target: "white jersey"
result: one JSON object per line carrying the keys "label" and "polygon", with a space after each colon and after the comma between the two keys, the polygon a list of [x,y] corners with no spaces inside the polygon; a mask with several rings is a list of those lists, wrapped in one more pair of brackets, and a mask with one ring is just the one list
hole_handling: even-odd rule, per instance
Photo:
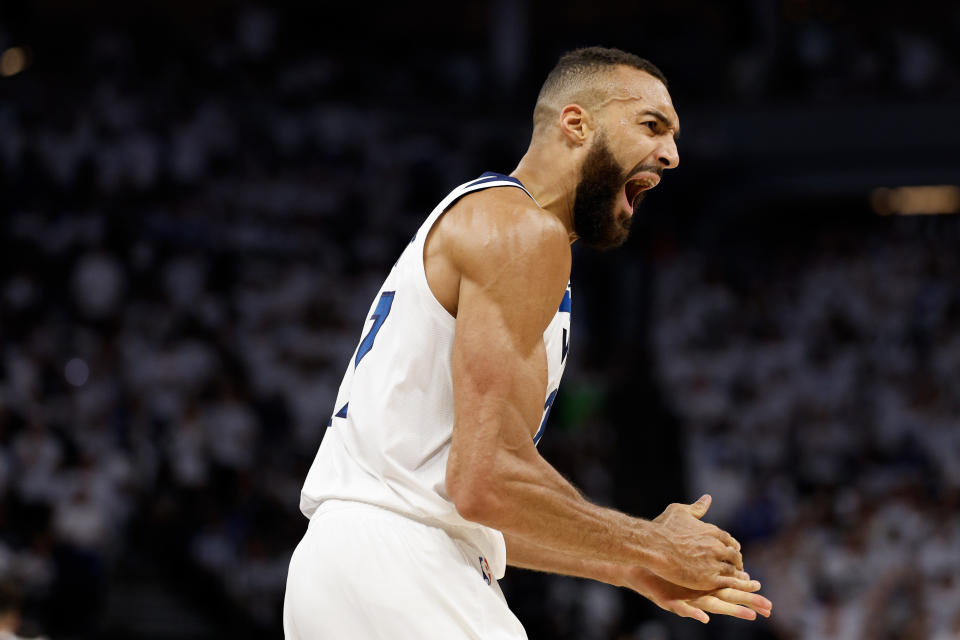
{"label": "white jersey", "polygon": [[[399,258],[372,303],[358,347],[351,358],[339,390],[333,416],[302,489],[300,509],[309,519],[324,500],[333,499],[370,503],[447,530],[450,535],[466,540],[484,553],[497,580],[504,575],[507,554],[501,532],[461,518],[445,488],[445,476],[454,423],[454,412],[451,361],[456,321],[436,299],[428,286],[423,260],[424,242],[431,228],[443,212],[468,193],[494,187],[525,188],[517,179],[499,174],[489,173],[456,188],[433,210]],[[560,307],[544,333],[548,373],[543,415],[533,441],[539,443],[564,369],[569,343],[571,299],[569,285]]]}

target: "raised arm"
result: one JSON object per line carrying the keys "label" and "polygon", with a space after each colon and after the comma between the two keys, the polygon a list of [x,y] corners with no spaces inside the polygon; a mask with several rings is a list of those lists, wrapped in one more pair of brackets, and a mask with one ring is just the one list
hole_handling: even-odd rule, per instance
{"label": "raised arm", "polygon": [[693,589],[710,590],[731,586],[751,589],[749,581],[742,580],[739,546],[724,531],[677,510],[662,521],[650,522],[590,503],[538,453],[531,438],[540,421],[546,389],[546,361],[542,335],[559,305],[569,277],[570,263],[569,237],[563,226],[543,210],[527,207],[482,207],[495,200],[488,198],[457,212],[457,217],[446,224],[444,249],[459,275],[456,329],[452,360],[455,409],[455,422],[445,488],[462,516],[580,561],[617,563],[647,569],[676,584]]}

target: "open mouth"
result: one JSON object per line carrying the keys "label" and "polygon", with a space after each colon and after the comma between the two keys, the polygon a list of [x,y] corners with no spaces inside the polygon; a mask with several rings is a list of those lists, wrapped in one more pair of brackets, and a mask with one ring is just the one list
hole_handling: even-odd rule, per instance
{"label": "open mouth", "polygon": [[646,191],[656,186],[659,182],[660,178],[657,174],[650,172],[642,172],[632,177],[626,184],[624,188],[627,200],[631,208],[635,208],[639,203],[642,198],[641,194]]}

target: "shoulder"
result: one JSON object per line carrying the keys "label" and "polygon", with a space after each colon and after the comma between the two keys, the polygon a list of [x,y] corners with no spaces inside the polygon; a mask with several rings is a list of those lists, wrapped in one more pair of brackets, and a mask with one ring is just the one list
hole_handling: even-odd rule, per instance
{"label": "shoulder", "polygon": [[553,317],[565,291],[570,274],[571,258],[569,237],[562,223],[553,215],[537,206],[522,190],[515,188],[499,188],[486,190],[465,197],[447,212],[443,220],[447,257],[459,278],[458,324],[466,308],[468,315],[480,308],[497,311],[515,331],[527,328],[531,340],[539,336]]}
{"label": "shoulder", "polygon": [[531,262],[538,262],[536,271],[563,271],[564,286],[569,273],[571,256],[569,235],[561,222],[555,216],[540,208],[522,189],[512,187],[487,189],[463,197],[445,214],[444,229],[452,261],[467,272],[488,266],[527,268]]}

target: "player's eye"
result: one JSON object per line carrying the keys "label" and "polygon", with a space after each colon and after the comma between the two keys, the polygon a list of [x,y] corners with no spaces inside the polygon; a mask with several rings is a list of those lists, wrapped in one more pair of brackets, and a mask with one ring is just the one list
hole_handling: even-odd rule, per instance
{"label": "player's eye", "polygon": [[646,126],[652,131],[656,132],[658,128],[659,123],[655,120],[650,120],[652,121],[646,121],[642,123],[645,127]]}

